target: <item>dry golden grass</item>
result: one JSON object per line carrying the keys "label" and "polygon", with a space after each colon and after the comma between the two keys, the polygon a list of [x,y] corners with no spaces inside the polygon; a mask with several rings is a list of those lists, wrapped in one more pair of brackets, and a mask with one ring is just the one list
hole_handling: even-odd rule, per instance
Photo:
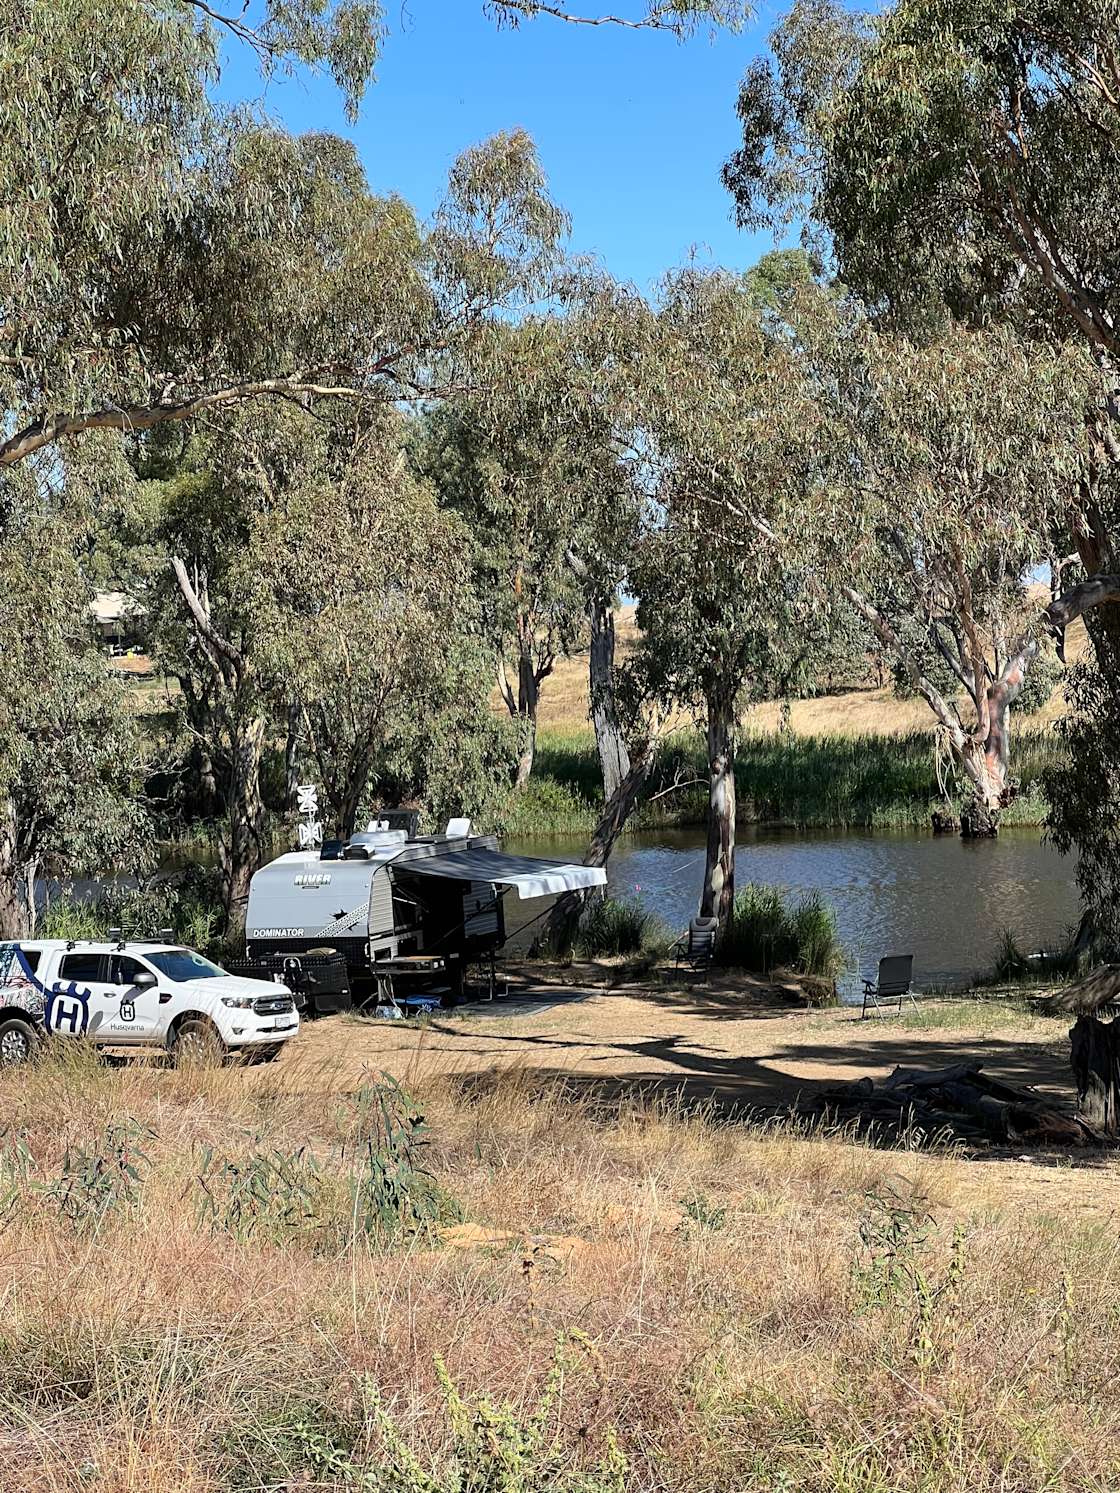
{"label": "dry golden grass", "polygon": [[[352,1027],[344,1071],[314,1043],[273,1069],[163,1072],[141,1063],[107,1069],[72,1051],[30,1069],[0,1072],[0,1104],[7,1128],[1,1172],[0,1488],[25,1493],[227,1493],[230,1489],[594,1493],[623,1490],[794,1489],[868,1493],[1111,1488],[1120,1470],[1113,1364],[1120,1289],[1115,1229],[1116,1173],[874,1150],[847,1140],[716,1124],[673,1103],[620,1102],[607,1113],[513,1064],[480,1087],[414,1057],[409,1068],[430,1124],[429,1168],[471,1222],[493,1232],[491,1247],[451,1248],[430,1230],[391,1239],[348,1230],[331,1188],[353,1163],[370,1112],[354,1099],[356,1044],[377,1063],[376,1029]],[[289,1227],[277,1212],[242,1237],[199,1214],[207,1147],[246,1165],[262,1153],[315,1155],[327,1184],[310,1216]],[[100,1177],[120,1175],[104,1133],[128,1120],[139,1129],[138,1181],[101,1215],[61,1216],[57,1183],[67,1164],[93,1197]],[[455,1425],[436,1359],[469,1401]]]}
{"label": "dry golden grass", "polygon": [[[884,688],[862,687],[791,702],[790,724],[795,734],[856,736],[867,734],[901,735],[916,730],[934,731],[934,721],[927,705],[919,699],[899,699],[888,685]],[[583,651],[558,661],[553,674],[542,685],[539,719],[542,730],[575,731],[588,727],[589,694],[587,653]],[[1017,716],[1016,730],[1037,729],[1059,719],[1065,708],[1060,686],[1039,712]],[[770,731],[778,728],[782,707],[779,701],[767,701],[749,708],[743,715],[744,726]],[[634,608],[622,607],[618,621],[618,635],[622,653],[636,635]],[[1088,643],[1082,621],[1078,621],[1068,630],[1067,655],[1071,663],[1080,657]],[[500,708],[500,700],[495,690],[495,707]]]}

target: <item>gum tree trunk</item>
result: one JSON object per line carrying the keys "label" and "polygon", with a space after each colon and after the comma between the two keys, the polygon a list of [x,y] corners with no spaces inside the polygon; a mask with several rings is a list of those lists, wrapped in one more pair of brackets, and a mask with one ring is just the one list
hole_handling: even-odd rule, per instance
{"label": "gum tree trunk", "polygon": [[[605,867],[615,844],[640,798],[650,774],[656,754],[657,740],[651,739],[630,755],[627,772],[605,804],[583,860],[583,865]],[[553,906],[543,932],[533,947],[558,952],[570,950],[582,912],[596,892],[575,891],[562,893]]]}
{"label": "gum tree trunk", "polygon": [[734,774],[735,742],[734,693],[721,683],[707,693],[707,733],[709,784],[709,801],[705,874],[700,909],[701,916],[718,918],[721,932],[726,928],[733,903],[736,799]]}
{"label": "gum tree trunk", "polygon": [[523,790],[529,782],[534,767],[537,733],[537,718],[538,690],[531,663],[522,656],[519,669],[519,705],[517,714],[522,733],[521,747],[515,774],[514,786],[519,791]]}
{"label": "gum tree trunk", "polygon": [[591,714],[603,781],[604,804],[608,803],[628,774],[630,764],[629,753],[620,726],[614,688],[615,634],[614,610],[608,601],[596,598],[589,605],[590,634],[589,675]]}
{"label": "gum tree trunk", "polygon": [[260,789],[260,772],[265,734],[264,717],[253,717],[247,721],[234,724],[232,729],[230,779],[227,798],[227,820],[220,848],[220,858],[227,923],[227,938],[243,937],[250,882],[253,874],[263,862],[265,811]]}
{"label": "gum tree trunk", "polygon": [[18,843],[18,828],[14,805],[7,799],[0,815],[0,938],[11,939],[29,936],[31,929],[29,906],[26,899],[27,881],[20,863]]}
{"label": "gum tree trunk", "polygon": [[1120,1021],[1102,1022],[1093,1015],[1081,1014],[1070,1031],[1072,1067],[1078,1092],[1078,1113],[1091,1127],[1105,1136],[1114,1137],[1120,1132]]}
{"label": "gum tree trunk", "polygon": [[301,705],[294,700],[288,708],[285,750],[285,810],[292,810],[296,807],[300,768],[300,731],[302,716]]}

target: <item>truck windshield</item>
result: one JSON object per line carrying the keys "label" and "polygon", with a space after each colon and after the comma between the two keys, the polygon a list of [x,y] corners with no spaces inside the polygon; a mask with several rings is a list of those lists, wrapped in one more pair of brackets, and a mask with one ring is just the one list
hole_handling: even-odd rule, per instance
{"label": "truck windshield", "polygon": [[224,976],[226,972],[199,954],[188,949],[174,949],[149,954],[146,956],[152,965],[172,981],[180,982]]}

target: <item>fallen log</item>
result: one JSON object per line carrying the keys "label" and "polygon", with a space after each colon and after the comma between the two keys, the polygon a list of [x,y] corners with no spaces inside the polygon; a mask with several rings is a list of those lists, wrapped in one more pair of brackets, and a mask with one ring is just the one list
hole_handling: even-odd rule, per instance
{"label": "fallen log", "polygon": [[963,1062],[932,1070],[921,1071],[897,1067],[889,1077],[877,1081],[867,1077],[821,1089],[808,1105],[819,1116],[849,1125],[854,1123],[861,1132],[896,1136],[920,1130],[928,1138],[944,1136],[972,1143],[1021,1142],[1075,1146],[1100,1142],[1100,1129],[1081,1116],[1063,1113],[1029,1087],[1020,1087],[984,1075],[978,1062]]}

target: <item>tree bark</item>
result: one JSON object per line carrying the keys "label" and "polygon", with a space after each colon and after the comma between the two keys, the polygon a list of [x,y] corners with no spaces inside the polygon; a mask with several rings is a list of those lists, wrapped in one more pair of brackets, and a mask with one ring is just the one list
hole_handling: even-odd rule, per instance
{"label": "tree bark", "polygon": [[1102,1022],[1094,1016],[1081,1014],[1070,1031],[1071,1047],[1071,1062],[1078,1093],[1078,1113],[1093,1129],[1107,1136],[1116,1137],[1120,1129],[1120,1021]]}
{"label": "tree bark", "polygon": [[369,782],[372,760],[372,750],[356,754],[347,764],[340,798],[337,808],[337,832],[340,838],[347,840],[354,834],[362,798]]}
{"label": "tree bark", "polygon": [[707,692],[707,732],[709,783],[709,801],[705,874],[700,910],[701,916],[718,918],[721,935],[726,927],[733,906],[736,800],[734,771],[735,761],[735,728],[734,693],[722,681]]}
{"label": "tree bark", "polygon": [[227,924],[226,935],[230,940],[243,937],[250,882],[253,874],[263,862],[265,852],[264,837],[265,812],[260,787],[260,772],[266,725],[264,717],[253,717],[246,721],[231,723],[231,761],[225,832],[220,845],[220,859]]}
{"label": "tree bark", "polygon": [[[640,746],[630,757],[627,772],[605,804],[583,860],[583,865],[605,867],[615,844],[639,801],[655,760],[658,742],[655,736]],[[534,944],[535,951],[544,948],[556,952],[565,952],[571,948],[582,913],[595,894],[584,890],[561,893],[553,906],[541,937]]]}
{"label": "tree bark", "polygon": [[188,673],[178,675],[181,693],[186,704],[187,719],[194,737],[192,751],[196,789],[195,808],[202,817],[209,818],[217,813],[220,798],[217,777],[210,742],[213,730],[211,703],[205,690],[198,687],[194,678]]}
{"label": "tree bark", "polygon": [[285,751],[285,810],[292,810],[296,807],[300,768],[300,730],[302,718],[302,710],[299,701],[293,701],[288,705]]}
{"label": "tree bark", "polygon": [[0,938],[13,939],[29,936],[31,930],[29,910],[26,898],[26,879],[19,855],[17,818],[14,804],[8,799],[0,812]]}
{"label": "tree bark", "polygon": [[537,731],[537,715],[539,696],[539,684],[531,650],[523,641],[519,650],[517,714],[522,733],[521,747],[514,782],[516,790],[521,791],[527,786],[534,766]]}
{"label": "tree bark", "polygon": [[590,637],[589,676],[591,714],[603,781],[604,804],[610,801],[629,771],[629,752],[620,726],[614,684],[615,645],[616,641],[614,611],[609,600],[595,598],[589,604]]}

